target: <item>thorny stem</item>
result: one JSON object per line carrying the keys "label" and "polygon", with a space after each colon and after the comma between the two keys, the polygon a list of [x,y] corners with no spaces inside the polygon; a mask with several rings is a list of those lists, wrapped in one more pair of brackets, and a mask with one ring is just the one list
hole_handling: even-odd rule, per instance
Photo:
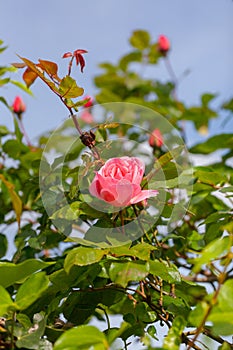
{"label": "thorny stem", "polygon": [[177,91],[176,91],[178,84],[178,80],[172,66],[170,61],[168,57],[166,55],[164,58],[164,62],[169,75],[170,75],[171,79],[174,84],[173,95],[174,100],[175,100],[179,99],[177,97]]}
{"label": "thorny stem", "polygon": [[81,129],[77,120],[71,108],[66,105],[69,111],[71,116],[76,129],[77,129],[78,133],[81,135],[83,134],[82,129]]}
{"label": "thorny stem", "polygon": [[32,144],[27,134],[22,121],[21,119],[18,119],[18,123],[21,131],[26,141],[28,146],[31,147],[32,147]]}
{"label": "thorny stem", "polygon": [[[138,213],[136,209],[136,207],[133,203],[132,208],[133,206],[133,210],[135,214],[140,228],[144,236],[145,232],[140,219]],[[147,238],[149,238],[148,236]]]}
{"label": "thorny stem", "polygon": [[71,74],[72,65],[74,57],[73,55],[69,63],[68,70],[68,76],[72,75]]}
{"label": "thorny stem", "polygon": [[231,344],[225,340],[218,336],[212,334],[208,329],[204,329],[203,334],[204,334],[210,338],[216,341],[221,344],[226,343],[230,346],[232,346],[232,344]]}
{"label": "thorny stem", "polygon": [[183,333],[182,336],[182,341],[189,346],[192,346],[190,347],[196,350],[203,350],[195,344],[192,344],[191,340]]}
{"label": "thorny stem", "polygon": [[[78,132],[81,137],[84,134],[81,128],[80,127],[80,126],[75,115],[72,110],[73,109],[68,106],[67,105],[61,96],[60,97],[61,101],[63,102],[68,109],[70,113],[70,115],[72,118],[74,125]],[[93,147],[89,147],[92,152],[93,155],[96,160],[100,160],[101,158],[98,151],[94,145]]]}

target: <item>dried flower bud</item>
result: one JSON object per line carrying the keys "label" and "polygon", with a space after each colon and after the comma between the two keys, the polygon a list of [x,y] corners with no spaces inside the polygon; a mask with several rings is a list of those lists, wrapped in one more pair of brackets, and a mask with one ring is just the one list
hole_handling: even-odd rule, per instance
{"label": "dried flower bud", "polygon": [[84,132],[80,137],[81,140],[84,145],[90,148],[93,148],[95,144],[95,134],[91,131],[89,132]]}

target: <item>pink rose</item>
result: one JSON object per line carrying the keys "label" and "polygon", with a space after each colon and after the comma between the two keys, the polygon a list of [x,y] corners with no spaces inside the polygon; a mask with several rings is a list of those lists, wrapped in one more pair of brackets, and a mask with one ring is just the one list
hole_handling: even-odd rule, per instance
{"label": "pink rose", "polygon": [[160,35],[158,39],[158,47],[160,52],[164,54],[166,54],[168,50],[169,52],[170,46],[170,42],[168,38],[164,35]]}
{"label": "pink rose", "polygon": [[123,207],[140,202],[150,197],[156,196],[159,192],[156,190],[142,190],[140,185],[144,174],[145,166],[139,158],[126,156],[119,158],[113,158],[107,161],[96,174],[89,188],[90,193],[94,196],[116,207]]}
{"label": "pink rose", "polygon": [[156,130],[155,128],[149,138],[149,145],[152,147],[157,147],[159,148],[164,144],[162,135],[159,129],[157,127]]}
{"label": "pink rose", "polygon": [[19,114],[24,113],[26,109],[26,105],[25,104],[20,96],[16,96],[13,103],[12,108],[14,113]]}

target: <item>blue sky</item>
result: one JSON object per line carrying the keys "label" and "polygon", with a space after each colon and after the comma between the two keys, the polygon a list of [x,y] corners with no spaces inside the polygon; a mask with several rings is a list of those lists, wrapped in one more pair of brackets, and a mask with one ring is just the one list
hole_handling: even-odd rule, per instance
{"label": "blue sky", "polygon": [[[88,0],[84,1],[76,0],[52,0],[38,2],[31,0],[0,0],[1,9],[0,36],[8,47],[7,51],[0,56],[0,65],[8,64],[17,61],[16,53],[35,61],[39,58],[55,60],[64,68],[67,63],[60,58],[64,52],[80,48],[86,49],[90,52],[86,55],[87,65],[83,74],[77,73],[78,84],[84,86],[86,94],[93,94],[96,90],[93,84],[93,77],[99,72],[98,63],[105,61],[115,61],[129,50],[128,39],[134,29],[147,29],[155,41],[160,33],[170,37],[172,47],[170,58],[175,71],[178,77],[188,68],[191,72],[182,82],[179,89],[179,97],[188,104],[198,103],[200,93],[207,92],[220,93],[217,101],[221,102],[231,97],[233,85],[233,72],[232,68],[233,46],[232,36],[233,28],[232,14],[233,10],[233,0],[192,0],[188,1],[176,0],[116,0]],[[17,88],[10,86],[1,91],[11,102],[16,94],[21,94],[26,102],[28,108],[24,118],[25,126],[29,134],[34,137],[49,129],[57,127],[67,116],[66,110],[57,99],[47,88],[38,81],[32,87],[34,98],[22,93]],[[159,66],[154,68],[154,75],[156,79],[166,80],[169,76],[162,62]],[[9,114],[4,106],[0,105],[0,124],[11,123]],[[219,123],[213,122],[210,133],[219,132]],[[21,80],[22,71],[13,75],[13,79]],[[228,122],[227,129],[233,128],[232,123]]]}

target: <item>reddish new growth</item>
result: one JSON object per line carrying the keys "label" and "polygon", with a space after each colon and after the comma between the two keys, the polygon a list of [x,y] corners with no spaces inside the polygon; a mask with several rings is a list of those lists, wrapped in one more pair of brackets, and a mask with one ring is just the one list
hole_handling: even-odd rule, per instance
{"label": "reddish new growth", "polygon": [[69,63],[68,74],[69,75],[71,74],[71,70],[73,61],[74,59],[76,60],[76,64],[77,66],[80,65],[82,74],[85,66],[85,61],[83,55],[84,54],[88,52],[88,51],[82,49],[78,49],[73,52],[68,52],[63,55],[62,58],[66,58],[71,57],[71,59]]}

